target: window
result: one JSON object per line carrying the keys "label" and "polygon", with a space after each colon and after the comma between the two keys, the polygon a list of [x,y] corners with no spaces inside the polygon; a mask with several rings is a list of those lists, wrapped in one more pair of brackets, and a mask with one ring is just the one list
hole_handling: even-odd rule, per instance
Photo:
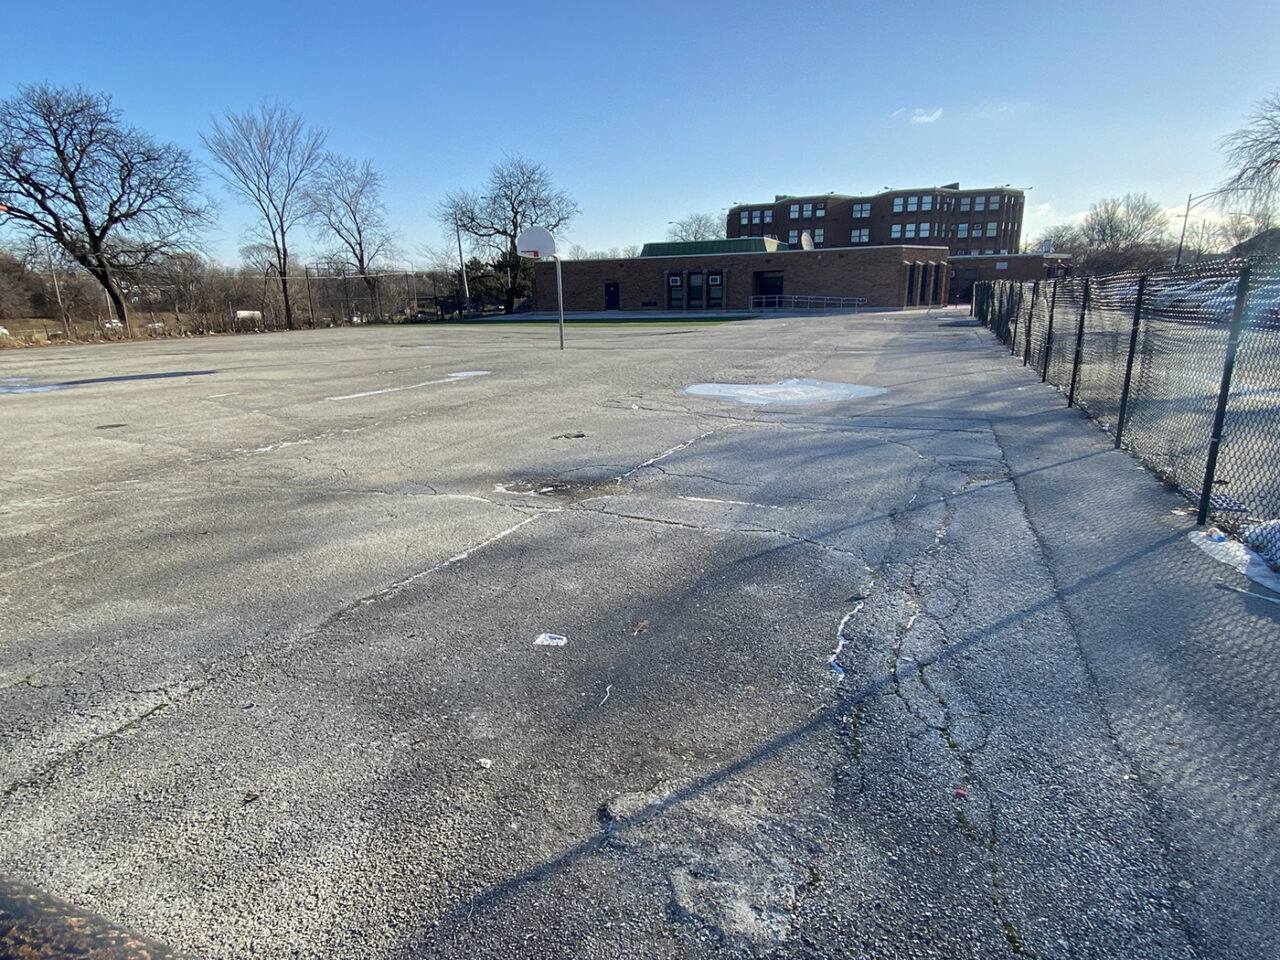
{"label": "window", "polygon": [[933,210],[933,201],[934,199],[932,195],[928,195],[921,198],[921,211],[926,212]]}
{"label": "window", "polygon": [[682,277],[679,275],[673,275],[668,278],[669,286],[674,287],[682,286]]}
{"label": "window", "polygon": [[813,203],[804,203],[803,206],[803,215],[806,219],[812,217],[813,213]]}
{"label": "window", "polygon": [[972,223],[972,237],[982,237],[982,223]]}
{"label": "window", "polygon": [[853,230],[851,234],[851,243],[856,244],[869,242],[869,228],[859,228]]}
{"label": "window", "polygon": [[766,224],[772,224],[773,209],[767,209],[763,211],[763,222]]}
{"label": "window", "polygon": [[789,238],[788,242],[793,245],[798,243],[798,230],[794,229],[789,231]]}
{"label": "window", "polygon": [[896,239],[900,239],[902,234],[902,224],[893,224],[891,227],[891,238]]}
{"label": "window", "polygon": [[968,250],[964,249],[957,250],[957,256],[963,256],[968,254]]}
{"label": "window", "polygon": [[985,204],[986,198],[981,196],[974,198],[974,212],[981,212],[985,210]]}
{"label": "window", "polygon": [[825,202],[818,202],[815,207],[815,217],[825,217]]}
{"label": "window", "polygon": [[957,237],[961,239],[967,238],[969,234],[969,227],[968,223],[961,223],[957,225]]}
{"label": "window", "polygon": [[707,279],[709,286],[717,286],[722,284],[722,276],[719,274],[710,274]]}
{"label": "window", "polygon": [[918,226],[914,223],[907,223],[905,226],[905,238],[910,239],[914,239],[916,236],[916,228]]}
{"label": "window", "polygon": [[919,196],[912,196],[907,198],[906,205],[906,212],[916,212],[919,207]]}
{"label": "window", "polygon": [[969,212],[971,200],[968,196],[960,198],[960,212]]}
{"label": "window", "polygon": [[761,221],[761,211],[757,210],[752,212],[752,224],[759,224]]}
{"label": "window", "polygon": [[893,213],[903,213],[904,198],[900,197],[895,197],[893,200]]}
{"label": "window", "polygon": [[825,232],[825,228],[815,228],[813,232],[813,239],[815,244],[824,242]]}
{"label": "window", "polygon": [[997,261],[995,265],[995,270],[1008,270],[1008,261]]}
{"label": "window", "polygon": [[993,210],[998,210],[1000,206],[1000,195],[994,195],[989,198],[989,208]]}
{"label": "window", "polygon": [[927,222],[925,223],[921,223],[919,229],[919,236],[922,238],[926,238],[930,237],[931,229],[931,224]]}
{"label": "window", "polygon": [[799,218],[799,213],[800,209],[799,204],[790,204],[790,212],[789,214],[791,219],[795,219]]}
{"label": "window", "polygon": [[853,203],[852,214],[853,218],[866,218],[871,216],[871,203]]}
{"label": "window", "polygon": [[997,222],[987,222],[986,227],[986,237],[995,237],[997,233]]}
{"label": "window", "polygon": [[994,249],[986,249],[982,252],[986,255],[991,255],[995,253]]}
{"label": "window", "polygon": [[749,211],[743,210],[740,214],[740,225],[747,225],[749,222]]}

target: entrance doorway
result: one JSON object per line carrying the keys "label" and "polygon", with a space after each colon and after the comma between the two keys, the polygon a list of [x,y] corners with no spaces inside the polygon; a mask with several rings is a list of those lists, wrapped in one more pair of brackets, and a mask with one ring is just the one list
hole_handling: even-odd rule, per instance
{"label": "entrance doorway", "polygon": [[783,294],[783,271],[755,271],[753,275],[753,296],[779,296]]}
{"label": "entrance doorway", "polygon": [[604,288],[604,310],[620,310],[620,287],[619,283],[605,283]]}

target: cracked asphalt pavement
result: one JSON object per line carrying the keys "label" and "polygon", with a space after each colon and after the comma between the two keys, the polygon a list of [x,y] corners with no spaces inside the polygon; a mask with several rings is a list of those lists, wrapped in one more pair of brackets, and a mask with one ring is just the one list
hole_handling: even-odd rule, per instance
{"label": "cracked asphalt pavement", "polygon": [[[1187,505],[955,310],[770,318],[719,326],[570,328],[563,354],[548,327],[392,327],[10,352],[0,356],[0,876],[0,929],[14,891],[34,891],[191,957],[479,957],[1254,958],[1280,956],[1280,765],[1271,741],[1280,722],[1280,607],[1190,543]],[[797,377],[884,387],[878,396],[805,406],[751,406],[680,392],[696,382],[766,383]]]}

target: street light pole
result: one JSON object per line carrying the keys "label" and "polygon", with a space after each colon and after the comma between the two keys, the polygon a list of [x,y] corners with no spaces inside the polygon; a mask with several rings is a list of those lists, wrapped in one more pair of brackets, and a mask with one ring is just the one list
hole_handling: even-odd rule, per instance
{"label": "street light pole", "polygon": [[1174,267],[1175,269],[1180,266],[1188,220],[1191,209],[1205,200],[1230,191],[1219,189],[1196,197],[1189,193],[1186,206]]}
{"label": "street light pole", "polygon": [[457,241],[464,296],[469,300],[470,295],[466,272],[465,262],[463,258],[463,253],[460,235],[460,224],[455,216],[455,232]]}

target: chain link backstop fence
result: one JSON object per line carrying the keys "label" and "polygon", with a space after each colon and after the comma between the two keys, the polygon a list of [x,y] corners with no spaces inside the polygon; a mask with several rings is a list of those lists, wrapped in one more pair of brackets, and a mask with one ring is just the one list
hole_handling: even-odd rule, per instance
{"label": "chain link backstop fence", "polygon": [[1066,395],[1068,405],[1079,405],[1123,446],[1198,504],[1200,524],[1212,521],[1239,532],[1275,565],[1280,565],[1280,258],[1261,260],[1215,260],[1175,270],[1024,282],[1000,281],[981,283],[975,288],[974,312],[1019,359]]}

